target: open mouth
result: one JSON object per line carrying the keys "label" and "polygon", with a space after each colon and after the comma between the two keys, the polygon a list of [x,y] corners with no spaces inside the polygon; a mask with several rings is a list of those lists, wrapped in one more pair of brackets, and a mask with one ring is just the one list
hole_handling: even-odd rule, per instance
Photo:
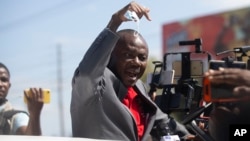
{"label": "open mouth", "polygon": [[132,70],[133,69],[126,71],[126,74],[129,79],[134,81],[137,80],[139,73],[139,69],[134,69]]}
{"label": "open mouth", "polygon": [[137,74],[135,73],[128,72],[127,75],[128,77],[132,79],[136,79],[137,78]]}

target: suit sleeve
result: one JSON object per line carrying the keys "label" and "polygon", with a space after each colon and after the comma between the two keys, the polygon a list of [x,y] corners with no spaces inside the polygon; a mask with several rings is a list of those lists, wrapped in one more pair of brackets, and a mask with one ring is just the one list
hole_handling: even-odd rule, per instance
{"label": "suit sleeve", "polygon": [[118,35],[114,33],[107,28],[105,28],[94,41],[90,47],[87,51],[85,55],[79,65],[79,70],[82,75],[86,75],[89,77],[90,77],[95,80],[95,79],[100,77],[103,73],[109,61],[111,52],[115,46],[118,39],[119,39]]}
{"label": "suit sleeve", "polygon": [[70,109],[71,114],[72,126],[72,132],[74,137],[81,137],[86,128],[80,127],[85,123],[82,119],[86,117],[86,111],[93,111],[95,110],[90,108],[97,108],[100,102],[98,99],[102,96],[101,93],[103,92],[105,79],[103,80],[104,73],[110,58],[110,55],[117,42],[119,38],[116,34],[109,30],[109,29],[105,28],[97,37],[87,51],[85,55],[79,65],[76,69],[72,81],[72,93]]}

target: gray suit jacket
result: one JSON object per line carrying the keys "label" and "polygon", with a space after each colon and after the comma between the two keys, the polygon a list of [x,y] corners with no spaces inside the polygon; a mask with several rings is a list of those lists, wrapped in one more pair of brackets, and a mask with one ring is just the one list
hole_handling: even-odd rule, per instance
{"label": "gray suit jacket", "polygon": [[[124,140],[135,141],[137,140],[137,130],[134,118],[127,107],[121,103],[127,92],[126,87],[122,83],[107,67],[111,53],[119,37],[108,29],[104,29],[94,41],[77,68],[74,74],[72,82],[71,116],[72,122],[72,131],[74,137],[80,137],[102,139]],[[166,122],[170,121],[167,115],[161,112],[154,102],[150,100],[146,92],[146,90],[142,82],[138,81],[136,84],[135,89],[145,102],[145,107],[147,110],[148,123],[142,140],[149,138],[151,131],[156,122],[161,120]]]}

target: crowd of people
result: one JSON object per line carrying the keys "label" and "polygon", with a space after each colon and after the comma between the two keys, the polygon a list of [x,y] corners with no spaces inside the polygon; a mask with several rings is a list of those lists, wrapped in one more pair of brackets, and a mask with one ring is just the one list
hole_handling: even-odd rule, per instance
{"label": "crowd of people", "polygon": [[[195,140],[196,136],[192,133],[183,125],[167,114],[161,111],[148,94],[147,90],[144,83],[140,79],[144,73],[147,66],[149,52],[147,43],[143,36],[135,30],[129,29],[124,29],[118,30],[121,24],[131,20],[124,16],[127,11],[131,11],[135,12],[139,19],[144,17],[151,22],[150,9],[143,6],[133,1],[113,14],[107,25],[96,38],[91,45],[76,68],[72,80],[72,95],[70,109],[72,128],[72,136],[75,137],[101,139],[139,141],[155,141],[160,140],[165,136],[177,135],[182,140]],[[227,84],[234,87],[233,94],[239,97],[244,97],[244,101],[227,104],[216,102],[210,115],[209,130],[211,137],[217,141],[228,141],[228,135],[227,130],[230,124],[237,123],[249,123],[249,119],[250,115],[247,111],[250,106],[248,96],[250,92],[250,71],[241,69],[231,69],[221,68],[218,70],[210,70],[204,74],[213,84]],[[40,117],[43,106],[43,97],[42,88],[37,88],[31,87],[30,90],[33,96],[29,97],[26,93],[28,112],[18,110],[11,106],[11,102],[7,100],[8,91],[11,86],[9,69],[2,63],[0,63],[0,118],[4,119],[6,115],[12,111],[10,116],[6,119],[5,125],[0,120],[0,134],[27,135],[42,135],[40,123]]]}

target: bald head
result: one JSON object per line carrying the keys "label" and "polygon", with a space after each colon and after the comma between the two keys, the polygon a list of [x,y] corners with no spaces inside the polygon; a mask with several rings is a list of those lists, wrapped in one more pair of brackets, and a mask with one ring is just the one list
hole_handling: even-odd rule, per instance
{"label": "bald head", "polygon": [[130,29],[123,29],[125,30],[121,30],[116,33],[120,36],[119,42],[118,40],[116,47],[120,45],[118,44],[129,43],[132,41],[137,41],[142,43],[139,44],[144,44],[145,47],[148,48],[148,46],[145,40],[140,33],[139,34],[136,30]]}

